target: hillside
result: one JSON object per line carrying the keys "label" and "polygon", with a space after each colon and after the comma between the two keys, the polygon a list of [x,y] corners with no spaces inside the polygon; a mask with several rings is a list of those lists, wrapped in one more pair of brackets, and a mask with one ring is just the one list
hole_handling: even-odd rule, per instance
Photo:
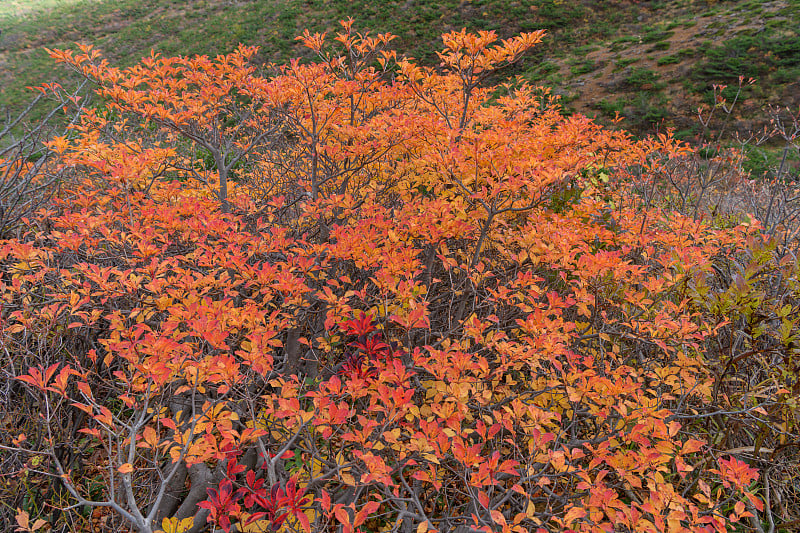
{"label": "hillside", "polygon": [[305,29],[322,31],[334,29],[338,20],[352,15],[359,28],[375,32],[389,31],[400,37],[393,43],[398,51],[433,64],[441,33],[455,29],[494,30],[504,39],[523,31],[545,28],[549,34],[517,72],[531,82],[548,85],[561,95],[566,110],[595,115],[608,125],[617,112],[626,117],[622,126],[640,135],[673,126],[678,137],[689,140],[700,129],[695,113],[698,105],[713,102],[712,84],[736,85],[739,75],[758,79],[740,98],[735,129],[742,133],[766,125],[765,105],[797,106],[800,102],[800,1],[724,0],[566,2],[559,0],[492,0],[425,2],[411,0],[374,3],[336,0],[218,0],[14,0],[0,4],[0,100],[13,111],[19,110],[31,97],[24,87],[67,76],[55,67],[42,48],[74,47],[74,42],[93,43],[116,65],[130,65],[154,49],[166,55],[215,54],[231,52],[239,42],[261,46],[257,62],[276,62],[307,53],[294,39]]}
{"label": "hillside", "polygon": [[[455,30],[442,34],[443,52],[431,35],[447,28],[439,7],[407,2],[388,15],[414,23],[398,28],[363,6],[328,35],[305,32],[298,43],[287,36],[340,19],[346,4],[226,2],[52,2],[3,3],[16,11],[17,31],[2,33],[30,55],[25,64],[71,87],[77,76],[95,84],[91,104],[56,83],[37,87],[53,111],[23,128],[0,132],[0,532],[183,533],[597,532],[790,533],[800,524],[800,239],[800,184],[795,181],[800,116],[773,113],[773,144],[752,140],[742,148],[710,136],[732,119],[731,134],[768,116],[759,106],[781,97],[797,58],[787,21],[795,7],[733,2],[711,6],[602,2],[605,12],[566,2],[450,5],[451,27],[493,21],[504,34]],[[681,138],[693,137],[689,119],[666,111],[705,103],[703,142],[693,146],[666,135],[636,135],[655,128],[681,127]],[[622,109],[629,121],[608,128],[583,114],[600,109],[603,122]],[[106,49],[110,62],[90,43],[68,51],[58,41],[76,37]],[[362,26],[397,31],[398,58],[390,35],[364,36]],[[744,86],[740,96],[707,80],[712,76]],[[739,72],[752,66],[767,82],[755,86]],[[152,47],[164,51],[119,69]],[[41,45],[51,45],[50,60],[35,60]],[[731,26],[711,43],[720,19]]]}

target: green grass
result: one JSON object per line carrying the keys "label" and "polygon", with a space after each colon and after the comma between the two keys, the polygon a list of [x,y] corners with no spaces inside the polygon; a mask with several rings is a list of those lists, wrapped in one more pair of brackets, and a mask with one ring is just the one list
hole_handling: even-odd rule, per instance
{"label": "green grass", "polygon": [[656,29],[648,29],[641,38],[641,42],[646,43],[653,43],[661,41],[670,37],[675,33],[671,31],[667,31]]}
{"label": "green grass", "polygon": [[614,61],[615,68],[613,69],[616,71],[623,69],[632,64],[639,61],[642,58],[636,57],[627,57],[625,58],[621,58]]}
{"label": "green grass", "polygon": [[685,59],[693,57],[696,53],[695,50],[688,48],[679,51],[673,54],[668,55],[660,57],[657,61],[657,65],[663,65],[674,64],[679,63]]}
{"label": "green grass", "polygon": [[[544,27],[549,34],[527,61],[506,73],[557,88],[563,94],[571,93],[574,78],[593,72],[613,60],[616,72],[649,57],[658,67],[687,60],[694,63],[690,78],[701,93],[713,83],[730,83],[741,74],[767,78],[776,88],[795,82],[800,75],[800,42],[796,22],[800,17],[800,2],[794,1],[777,11],[766,14],[767,0],[731,0],[715,2],[632,2],[620,0],[597,2],[554,0],[443,0],[439,2],[332,0],[0,0],[0,109],[20,110],[33,96],[25,87],[55,80],[70,80],[67,70],[54,65],[42,48],[73,48],[75,42],[92,43],[115,65],[130,66],[153,49],[166,55],[221,54],[233,50],[239,42],[260,45],[259,63],[282,62],[292,57],[310,58],[309,53],[294,40],[303,30],[336,32],[340,20],[352,15],[358,29],[376,32],[390,31],[399,37],[393,44],[398,51],[432,65],[439,63],[434,51],[441,47],[440,34],[452,30],[495,30],[503,38]],[[729,41],[713,41],[704,48],[667,52],[675,30],[695,24],[694,18],[715,12],[730,19],[765,16],[764,29],[757,35],[742,34]],[[635,68],[613,94],[600,95],[611,102],[623,97],[632,102],[641,90],[658,90],[670,80],[659,80],[657,73]],[[747,62],[754,47],[756,60]],[[681,80],[671,83],[681,90]],[[613,57],[615,50],[625,58]]]}
{"label": "green grass", "polygon": [[634,67],[625,80],[626,84],[638,90],[649,89],[656,88],[658,82],[659,76],[657,73],[647,68],[641,67]]}
{"label": "green grass", "polygon": [[570,70],[572,74],[577,76],[589,73],[597,69],[599,66],[595,61],[591,60],[583,60],[572,66]]}
{"label": "green grass", "polygon": [[670,42],[664,41],[659,41],[661,42],[656,42],[653,46],[648,49],[648,52],[660,51],[664,51],[669,49],[671,46]]}
{"label": "green grass", "polygon": [[0,5],[0,22],[4,23],[11,18],[17,18],[50,11],[54,8],[64,7],[66,5],[72,5],[82,3],[86,3],[86,0],[4,0]]}
{"label": "green grass", "polygon": [[0,4],[0,21],[3,31],[0,41],[0,79],[12,79],[2,73],[14,72],[13,81],[0,84],[0,101],[13,108],[21,106],[30,96],[23,86],[38,84],[62,75],[53,71],[53,64],[42,50],[43,47],[73,47],[74,41],[93,43],[116,64],[131,65],[154,49],[165,54],[219,54],[231,51],[241,42],[261,45],[258,59],[263,62],[277,62],[308,53],[294,40],[303,30],[322,31],[338,30],[338,20],[353,16],[359,29],[377,32],[390,31],[399,37],[394,44],[400,51],[429,63],[436,63],[435,51],[441,47],[440,33],[465,27],[471,30],[495,30],[503,38],[547,26],[555,31],[560,27],[571,27],[577,17],[585,16],[582,9],[559,10],[557,1],[537,2],[541,11],[533,17],[528,2],[491,1],[474,3],[451,0],[418,3],[408,10],[405,1],[359,2],[340,0],[244,0],[223,2],[215,0],[3,0]]}
{"label": "green grass", "polygon": [[794,71],[800,67],[800,34],[796,31],[787,35],[763,36],[740,35],[716,46],[707,46],[704,54],[705,60],[697,65],[693,72],[694,78],[713,79],[724,81],[734,81],[741,75],[758,78],[783,74]]}

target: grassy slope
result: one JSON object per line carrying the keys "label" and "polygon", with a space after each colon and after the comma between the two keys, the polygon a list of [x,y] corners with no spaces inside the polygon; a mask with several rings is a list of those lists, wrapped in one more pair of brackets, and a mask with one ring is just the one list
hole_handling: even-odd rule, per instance
{"label": "grassy slope", "polygon": [[708,100],[712,83],[734,83],[739,74],[759,78],[759,84],[748,90],[739,129],[757,126],[767,103],[798,106],[800,97],[800,0],[769,1],[761,0],[594,1],[540,0],[390,0],[366,3],[356,0],[5,0],[0,5],[0,105],[18,110],[31,96],[23,87],[66,77],[45,54],[43,47],[71,47],[75,41],[96,44],[115,64],[130,65],[153,48],[165,54],[218,54],[232,50],[238,42],[261,45],[261,61],[281,61],[304,53],[293,40],[305,27],[315,31],[336,30],[336,21],[352,15],[361,29],[393,32],[401,38],[395,42],[399,51],[432,63],[441,32],[462,28],[495,30],[503,37],[540,28],[551,30],[545,44],[515,73],[550,86],[563,95],[566,108],[608,120],[618,111],[629,119],[622,125],[639,133],[652,132],[656,125],[675,127],[686,139],[692,135],[696,121],[692,115],[698,104]]}

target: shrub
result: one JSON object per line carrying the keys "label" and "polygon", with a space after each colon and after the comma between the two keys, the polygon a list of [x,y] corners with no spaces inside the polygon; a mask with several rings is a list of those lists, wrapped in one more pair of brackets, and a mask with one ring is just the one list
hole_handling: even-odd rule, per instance
{"label": "shrub", "polygon": [[623,99],[619,99],[611,101],[606,98],[602,98],[597,105],[600,110],[606,115],[612,117],[616,116],[618,114],[622,114],[625,106],[625,103]]}
{"label": "shrub", "polygon": [[[682,213],[639,204],[624,180],[687,152],[668,136],[637,142],[581,116],[563,117],[548,91],[510,82],[500,98],[483,82],[501,67],[515,63],[543,37],[539,31],[496,44],[494,33],[446,33],[439,71],[401,60],[385,47],[392,37],[357,34],[348,20],[331,48],[323,35],[305,33],[301,38],[320,58],[315,64],[289,63],[266,78],[246,67],[247,49],[214,59],[155,57],[125,71],[112,68],[90,49],[52,54],[96,81],[118,118],[109,123],[99,112],[87,112],[72,139],[54,139],[52,146],[83,177],[66,187],[41,216],[52,224],[2,243],[2,340],[13,379],[5,409],[20,419],[22,406],[42,406],[18,434],[3,434],[3,450],[41,458],[24,472],[59,480],[62,514],[42,514],[43,494],[16,513],[18,526],[83,520],[82,508],[108,530],[166,531],[237,530],[431,530],[538,531],[657,530],[724,531],[766,509],[757,494],[759,474],[733,449],[721,446],[707,420],[777,420],[786,415],[784,391],[731,410],[741,396],[720,394],[716,345],[735,336],[711,289],[718,269],[758,240],[758,226],[736,223],[720,228]],[[200,147],[247,159],[242,180],[220,193],[227,157],[211,168],[194,160]],[[746,290],[734,280],[728,306]]]}
{"label": "shrub", "polygon": [[625,82],[632,87],[639,89],[653,89],[658,81],[659,77],[658,73],[643,67],[634,67],[626,77]]}
{"label": "shrub", "polygon": [[[45,110],[49,103],[44,88],[18,116],[8,119],[0,127],[0,237],[5,237],[14,233],[23,219],[29,216],[47,201],[60,184],[63,177],[63,170],[58,167],[54,151],[47,147],[48,142],[62,131],[65,124],[77,117],[77,113],[70,117],[64,117],[61,111],[80,100],[82,85],[71,94],[63,90],[56,83],[49,86],[61,101]],[[43,118],[32,124],[26,120],[34,112],[43,113]]]}

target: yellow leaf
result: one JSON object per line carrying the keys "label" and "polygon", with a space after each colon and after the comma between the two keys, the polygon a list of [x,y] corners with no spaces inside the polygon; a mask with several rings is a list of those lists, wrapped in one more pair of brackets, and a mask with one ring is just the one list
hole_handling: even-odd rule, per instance
{"label": "yellow leaf", "polygon": [[172,517],[162,519],[162,529],[164,533],[183,533],[191,528],[193,524],[193,518],[189,517],[179,521],[177,517]]}
{"label": "yellow leaf", "polygon": [[356,484],[354,477],[347,471],[341,471],[340,475],[344,483],[349,486],[355,486]]}
{"label": "yellow leaf", "polygon": [[16,516],[17,524],[24,529],[29,529],[29,516],[27,512],[17,508],[18,512]]}
{"label": "yellow leaf", "polygon": [[130,474],[133,470],[133,466],[129,463],[125,463],[118,468],[118,471],[122,474]]}
{"label": "yellow leaf", "polygon": [[159,311],[165,311],[172,303],[172,298],[166,295],[164,295],[159,298],[155,300],[156,306]]}
{"label": "yellow leaf", "polygon": [[[237,524],[237,529],[243,533],[259,533],[272,530],[271,521],[269,520],[257,520],[247,525],[245,525],[242,523]],[[283,528],[280,530],[283,531]]]}
{"label": "yellow leaf", "polygon": [[422,456],[424,460],[430,461],[438,465],[440,462],[438,458],[434,455],[429,453],[423,453]]}

